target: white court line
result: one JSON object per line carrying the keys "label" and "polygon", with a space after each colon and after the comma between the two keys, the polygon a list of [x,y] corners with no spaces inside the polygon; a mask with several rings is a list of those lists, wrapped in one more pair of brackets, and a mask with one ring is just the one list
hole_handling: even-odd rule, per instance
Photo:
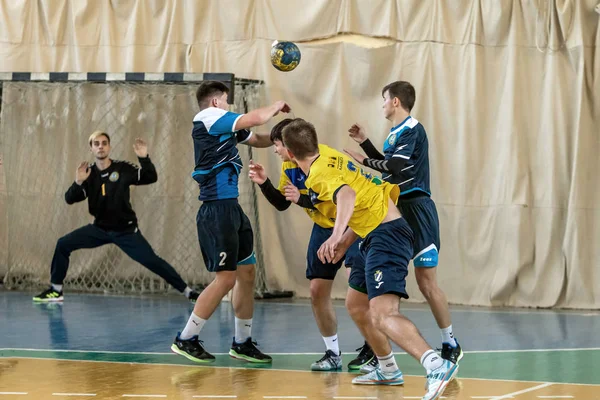
{"label": "white court line", "polygon": [[88,397],[92,397],[97,395],[94,393],[52,393],[53,396],[73,396]]}
{"label": "white court line", "polygon": [[29,393],[27,392],[0,392],[0,395],[26,395]]}
{"label": "white court line", "polygon": [[514,398],[514,396],[530,392],[544,388],[553,385],[553,383],[549,383],[547,382],[530,388],[500,396],[490,398],[490,400],[497,400]]}
{"label": "white court line", "polygon": [[263,396],[264,399],[305,399],[308,397],[304,396]]}
{"label": "white court line", "polygon": [[332,398],[337,399],[377,399],[377,397],[363,397],[345,396],[335,396]]}

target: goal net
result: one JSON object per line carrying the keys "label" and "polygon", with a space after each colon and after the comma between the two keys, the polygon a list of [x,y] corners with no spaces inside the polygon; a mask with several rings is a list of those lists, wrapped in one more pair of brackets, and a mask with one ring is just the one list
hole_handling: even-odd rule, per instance
{"label": "goal net", "polygon": [[[48,285],[51,261],[57,240],[71,231],[92,221],[86,201],[70,206],[64,201],[64,193],[74,180],[76,166],[82,161],[93,161],[87,140],[91,132],[102,129],[111,135],[111,158],[139,163],[132,148],[135,137],[147,140],[150,158],[156,166],[159,178],[156,184],[131,188],[132,205],[138,217],[140,229],[159,256],[170,262],[191,287],[204,287],[214,276],[205,269],[198,243],[195,218],[199,205],[197,183],[191,178],[194,162],[191,134],[192,119],[198,110],[194,94],[199,82],[73,82],[2,82],[0,122],[0,155],[3,161],[0,171],[0,243],[0,278],[9,289],[37,289]],[[171,289],[163,280],[132,260],[113,244],[94,249],[73,252],[65,284],[68,289],[88,292],[133,293],[165,292]],[[240,177],[240,203],[253,224],[257,257],[257,296],[268,292],[262,254],[262,245],[258,223],[256,191],[245,172]],[[235,79],[235,102],[231,111],[243,112],[259,107],[264,103],[264,92],[261,82]],[[247,166],[252,149],[246,146],[239,146],[243,161]]]}

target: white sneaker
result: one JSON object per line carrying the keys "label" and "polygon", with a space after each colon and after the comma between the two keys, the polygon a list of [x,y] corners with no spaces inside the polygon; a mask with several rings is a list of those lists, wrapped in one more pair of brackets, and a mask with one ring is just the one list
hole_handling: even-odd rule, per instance
{"label": "white sneaker", "polygon": [[438,399],[443,393],[448,384],[454,377],[458,371],[458,365],[454,364],[447,360],[444,360],[444,363],[438,368],[430,372],[427,376],[426,387],[427,393],[423,396],[422,400],[431,400]]}
{"label": "white sneaker", "polygon": [[403,385],[404,381],[402,372],[398,369],[397,371],[391,373],[387,373],[383,372],[380,368],[376,368],[368,374],[356,377],[352,381],[353,384],[371,385]]}
{"label": "white sneaker", "polygon": [[373,357],[373,359],[368,363],[360,368],[360,372],[364,374],[368,374],[375,370],[375,369],[379,368],[379,363],[377,357]]}
{"label": "white sneaker", "polygon": [[332,350],[327,350],[324,356],[319,360],[315,362],[311,365],[311,371],[330,371],[337,370],[342,368],[342,361],[341,352],[338,356]]}

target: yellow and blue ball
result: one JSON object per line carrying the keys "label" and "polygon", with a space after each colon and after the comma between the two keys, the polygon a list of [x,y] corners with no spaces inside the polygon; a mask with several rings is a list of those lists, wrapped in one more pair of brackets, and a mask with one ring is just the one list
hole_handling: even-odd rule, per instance
{"label": "yellow and blue ball", "polygon": [[271,50],[271,64],[277,69],[281,71],[288,72],[294,70],[300,62],[301,58],[301,53],[297,45],[291,42],[284,41],[280,42],[277,41],[273,43]]}

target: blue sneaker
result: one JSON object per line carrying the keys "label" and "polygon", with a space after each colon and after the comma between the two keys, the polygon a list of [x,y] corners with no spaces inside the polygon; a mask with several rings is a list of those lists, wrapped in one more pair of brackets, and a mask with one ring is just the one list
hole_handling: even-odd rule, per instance
{"label": "blue sneaker", "polygon": [[403,385],[404,381],[402,372],[398,369],[397,371],[391,373],[387,373],[383,372],[380,368],[376,368],[368,374],[356,377],[352,381],[353,384],[371,385]]}
{"label": "blue sneaker", "polygon": [[421,400],[431,400],[438,399],[443,393],[448,384],[454,377],[458,371],[458,365],[454,364],[447,360],[444,360],[444,363],[438,368],[430,372],[427,376],[426,389],[427,391]]}

